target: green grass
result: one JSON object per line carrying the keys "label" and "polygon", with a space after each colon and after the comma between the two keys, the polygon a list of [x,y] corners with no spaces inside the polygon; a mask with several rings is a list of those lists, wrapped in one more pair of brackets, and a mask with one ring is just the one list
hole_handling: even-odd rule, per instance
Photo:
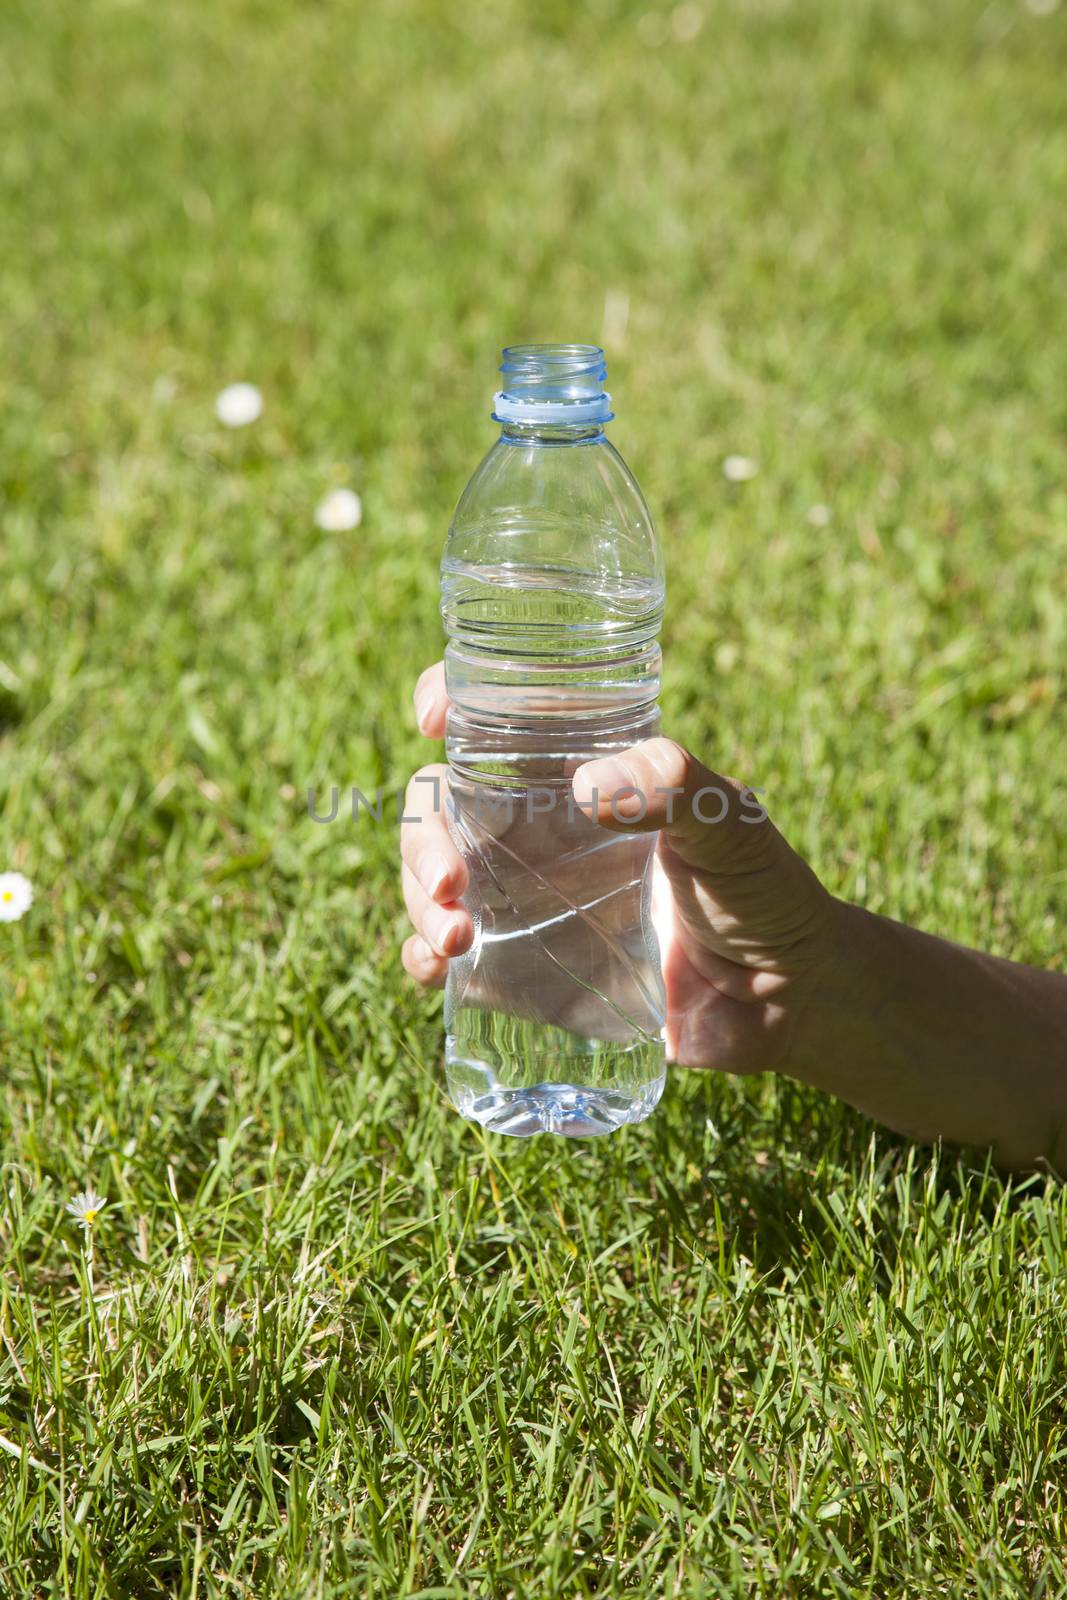
{"label": "green grass", "polygon": [[[1000,0],[721,0],[679,13],[625,0],[318,0],[9,1],[0,19],[0,867],[26,871],[38,889],[32,914],[0,929],[4,1104],[0,1120],[0,1593],[21,1596],[875,1596],[1067,1595],[1066,1199],[1059,1184],[1004,1182],[976,1155],[919,1151],[789,1082],[675,1074],[655,1119],[599,1145],[487,1140],[450,1113],[441,1093],[439,1006],[403,981],[393,827],[308,820],[305,787],[401,782],[423,754],[408,708],[414,671],[437,654],[436,565],[451,505],[484,446],[497,347],[509,339],[598,339],[605,324],[621,444],[660,522],[669,567],[665,724],[717,764],[761,786],[775,817],[836,891],[933,930],[1041,965],[1063,959],[1067,583],[1066,16]],[[265,391],[262,422],[232,435],[214,421],[215,392],[244,377]],[[342,482],[364,496],[364,525],[348,537],[315,530],[316,500]],[[90,1264],[63,1204],[88,1180],[109,1196]],[[720,461],[734,451],[759,460],[755,481],[730,487]]]}

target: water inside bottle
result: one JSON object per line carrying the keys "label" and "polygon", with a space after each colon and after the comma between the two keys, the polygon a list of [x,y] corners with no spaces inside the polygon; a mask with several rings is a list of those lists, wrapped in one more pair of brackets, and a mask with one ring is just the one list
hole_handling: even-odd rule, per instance
{"label": "water inside bottle", "polygon": [[451,963],[446,996],[446,1069],[450,1093],[460,1113],[495,1131],[523,1136],[544,1131],[576,1136],[600,1135],[650,1115],[664,1085],[663,990],[649,908],[653,835],[609,832],[592,821],[574,801],[569,779],[580,763],[624,748],[658,731],[659,650],[655,640],[663,608],[663,582],[500,563],[490,569],[446,562],[442,575],[442,609],[451,642],[445,657],[449,694],[450,825],[467,861],[472,881],[466,898],[477,931],[471,951]]}

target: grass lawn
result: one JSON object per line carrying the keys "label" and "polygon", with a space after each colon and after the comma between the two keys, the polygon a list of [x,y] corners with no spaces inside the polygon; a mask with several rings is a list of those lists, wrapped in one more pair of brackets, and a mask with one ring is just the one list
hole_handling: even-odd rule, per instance
{"label": "grass lawn", "polygon": [[[613,432],[657,515],[668,563],[666,728],[748,782],[836,892],[952,937],[1044,966],[1063,961],[1067,568],[1067,9],[1042,0],[537,0],[157,0],[9,0],[0,17],[0,866],[34,880],[33,911],[0,927],[0,1592],[5,1596],[194,1597],[971,1596],[1067,1595],[1067,1197],[1058,1182],[1003,1180],[976,1154],[919,1150],[789,1081],[676,1073],[653,1120],[599,1144],[488,1139],[453,1115],[442,1096],[440,1006],[403,979],[394,825],[308,818],[306,787],[399,784],[424,756],[409,707],[414,673],[439,652],[436,564],[453,501],[485,446],[498,346],[512,339],[604,339],[619,418]],[[263,389],[262,420],[236,433],[215,421],[215,393],[242,378]],[[363,496],[357,532],[320,532],[313,508],[336,485]],[[88,1181],[109,1198],[89,1254],[64,1205]],[[731,452],[759,463],[751,482],[724,479]]]}

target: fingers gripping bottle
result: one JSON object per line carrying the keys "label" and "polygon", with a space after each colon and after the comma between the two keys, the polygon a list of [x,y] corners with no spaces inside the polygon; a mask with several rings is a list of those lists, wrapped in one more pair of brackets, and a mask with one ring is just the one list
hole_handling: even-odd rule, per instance
{"label": "fingers gripping bottle", "polygon": [[461,496],[449,532],[441,571],[441,609],[447,636],[449,824],[470,868],[466,904],[476,927],[472,949],[451,963],[445,998],[447,1080],[457,1110],[493,1131],[521,1136],[547,1131],[572,1136],[603,1135],[649,1116],[660,1098],[665,1072],[663,989],[650,909],[653,835],[603,829],[574,801],[570,779],[580,763],[615,753],[658,732],[659,630],[665,601],[662,567],[653,523],[636,481],[603,432],[612,415],[603,352],[592,345],[520,345],[505,350],[493,415],[502,431]]}

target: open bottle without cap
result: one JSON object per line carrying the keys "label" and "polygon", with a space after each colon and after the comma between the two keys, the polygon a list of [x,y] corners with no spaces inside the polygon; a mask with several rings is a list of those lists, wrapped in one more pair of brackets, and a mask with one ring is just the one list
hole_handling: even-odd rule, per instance
{"label": "open bottle without cap", "polygon": [[464,899],[476,928],[472,948],[450,964],[445,1001],[447,1082],[458,1111],[494,1131],[521,1136],[547,1131],[572,1136],[601,1135],[650,1116],[662,1093],[665,1070],[663,990],[650,906],[653,835],[604,829],[575,800],[570,782],[577,766],[657,734],[664,581],[654,526],[636,481],[603,432],[612,415],[603,352],[589,345],[527,345],[505,349],[493,415],[502,430],[460,497],[448,536],[441,572],[441,612],[447,634],[449,822],[471,878]]}

